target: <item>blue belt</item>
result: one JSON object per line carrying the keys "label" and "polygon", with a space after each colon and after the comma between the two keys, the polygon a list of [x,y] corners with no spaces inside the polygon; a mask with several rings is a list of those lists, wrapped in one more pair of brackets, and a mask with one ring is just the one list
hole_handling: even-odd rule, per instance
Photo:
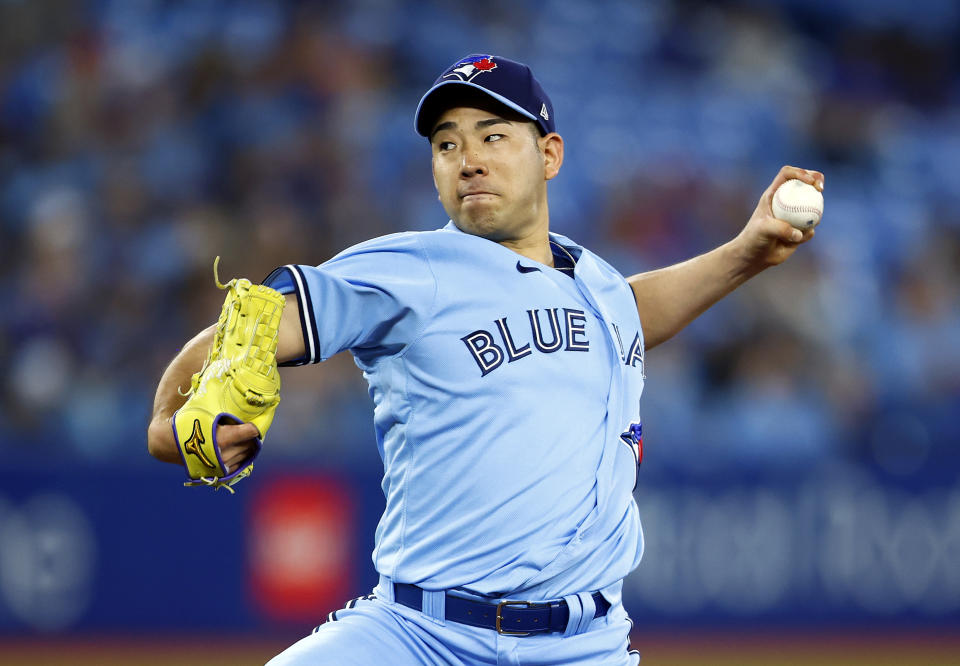
{"label": "blue belt", "polygon": [[[524,635],[549,632],[562,632],[566,630],[570,614],[567,603],[563,600],[537,602],[525,601],[505,601],[493,603],[457,596],[447,593],[444,602],[446,620],[481,628],[495,629],[499,634],[514,635]],[[394,583],[394,598],[396,602],[418,611],[422,610],[423,589],[411,584]],[[594,618],[605,616],[610,605],[600,592],[594,592],[592,596],[596,608]]]}

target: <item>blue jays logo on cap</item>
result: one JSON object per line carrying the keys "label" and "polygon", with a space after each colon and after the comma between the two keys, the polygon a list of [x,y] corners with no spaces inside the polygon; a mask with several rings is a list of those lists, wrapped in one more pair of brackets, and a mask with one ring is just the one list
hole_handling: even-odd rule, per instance
{"label": "blue jays logo on cap", "polygon": [[463,81],[470,81],[478,75],[492,70],[497,68],[493,55],[476,55],[464,58],[456,63],[445,73],[440,77],[443,79],[450,77],[456,77]]}
{"label": "blue jays logo on cap", "polygon": [[460,59],[444,71],[421,99],[415,115],[415,127],[417,132],[425,137],[429,136],[432,123],[444,109],[456,103],[462,91],[468,90],[482,93],[535,123],[542,136],[557,130],[551,101],[528,66],[504,57],[487,54],[470,54]]}

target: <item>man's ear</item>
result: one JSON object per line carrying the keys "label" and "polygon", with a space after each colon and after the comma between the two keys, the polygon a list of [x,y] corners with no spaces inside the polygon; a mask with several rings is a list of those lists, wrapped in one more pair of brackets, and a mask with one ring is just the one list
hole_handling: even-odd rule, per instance
{"label": "man's ear", "polygon": [[562,137],[558,134],[554,132],[546,135],[538,139],[538,143],[541,151],[544,157],[544,174],[545,180],[551,180],[557,175],[563,162],[564,154],[564,143]]}

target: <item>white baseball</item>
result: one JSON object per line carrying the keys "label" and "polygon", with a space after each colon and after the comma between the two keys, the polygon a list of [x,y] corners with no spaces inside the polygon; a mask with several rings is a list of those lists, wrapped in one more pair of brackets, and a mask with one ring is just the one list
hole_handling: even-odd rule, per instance
{"label": "white baseball", "polygon": [[773,213],[776,218],[786,221],[796,228],[803,230],[815,227],[820,221],[823,211],[824,201],[822,193],[814,187],[798,179],[792,179],[783,183],[774,193],[772,204]]}

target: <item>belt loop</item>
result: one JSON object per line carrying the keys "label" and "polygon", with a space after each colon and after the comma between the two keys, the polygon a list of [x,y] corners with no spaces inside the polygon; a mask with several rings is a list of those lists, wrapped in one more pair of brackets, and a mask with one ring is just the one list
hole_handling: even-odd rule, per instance
{"label": "belt loop", "polygon": [[578,633],[581,619],[583,615],[582,610],[582,605],[578,595],[570,595],[563,598],[569,610],[569,615],[567,624],[563,636],[566,637],[572,636]]}
{"label": "belt loop", "polygon": [[591,593],[582,592],[577,595],[582,605],[582,615],[576,633],[581,634],[586,632],[596,613],[596,603]]}
{"label": "belt loop", "polygon": [[422,603],[422,612],[429,618],[435,621],[443,627],[445,624],[445,604],[446,590],[433,591],[423,590]]}
{"label": "belt loop", "polygon": [[391,603],[395,602],[394,586],[391,578],[380,573],[379,579],[379,583],[375,591],[375,593],[378,598]]}

